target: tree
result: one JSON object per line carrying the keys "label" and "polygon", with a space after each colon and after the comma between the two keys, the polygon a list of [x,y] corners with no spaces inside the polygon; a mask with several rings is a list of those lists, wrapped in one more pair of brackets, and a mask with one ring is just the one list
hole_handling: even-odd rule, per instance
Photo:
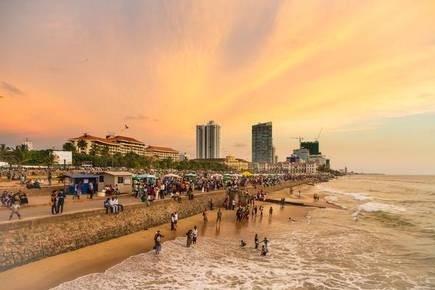
{"label": "tree", "polygon": [[29,153],[28,149],[26,145],[17,145],[12,155],[13,156],[13,160],[16,164],[21,165],[25,163],[25,162],[29,160]]}
{"label": "tree", "polygon": [[78,141],[77,145],[81,152],[85,151],[85,150],[87,147],[87,142],[84,140],[82,139]]}
{"label": "tree", "polygon": [[63,150],[65,151],[69,151],[76,152],[76,148],[73,143],[69,142],[65,143],[63,146]]}

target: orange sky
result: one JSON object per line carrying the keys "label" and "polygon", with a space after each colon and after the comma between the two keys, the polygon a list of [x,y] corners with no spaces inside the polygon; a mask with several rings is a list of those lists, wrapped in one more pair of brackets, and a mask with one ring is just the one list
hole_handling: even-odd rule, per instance
{"label": "orange sky", "polygon": [[[297,144],[293,136],[315,137],[322,127],[321,150],[330,156],[334,167],[348,166],[357,170],[403,173],[435,173],[435,11],[434,1],[221,1],[4,1],[0,2],[0,142],[11,144],[29,137],[40,147],[61,145],[66,138],[86,132],[102,136],[109,132],[134,136],[150,144],[171,146],[194,155],[195,124],[213,120],[222,125],[222,152],[250,159],[250,126],[256,122],[273,121],[274,141],[281,161]],[[124,123],[131,127],[127,132],[121,132]]]}

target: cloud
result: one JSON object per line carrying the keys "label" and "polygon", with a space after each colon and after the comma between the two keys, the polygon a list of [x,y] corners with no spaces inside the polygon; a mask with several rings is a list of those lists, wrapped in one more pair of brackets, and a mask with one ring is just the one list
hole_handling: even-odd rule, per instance
{"label": "cloud", "polygon": [[9,95],[16,96],[24,95],[24,92],[20,89],[13,85],[9,83],[2,81],[1,84],[0,88],[4,91],[8,93]]}
{"label": "cloud", "polygon": [[242,148],[247,147],[247,144],[245,143],[235,143],[233,146],[237,148]]}
{"label": "cloud", "polygon": [[142,114],[138,114],[134,115],[128,115],[124,117],[124,119],[129,121],[142,120],[148,120],[149,118],[149,117]]}

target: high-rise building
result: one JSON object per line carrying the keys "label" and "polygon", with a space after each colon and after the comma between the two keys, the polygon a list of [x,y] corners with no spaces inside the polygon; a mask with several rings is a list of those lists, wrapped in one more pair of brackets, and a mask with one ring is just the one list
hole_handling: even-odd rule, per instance
{"label": "high-rise building", "polygon": [[266,123],[260,123],[252,126],[252,162],[267,163],[273,163],[273,153],[272,130],[272,122],[268,122]]}
{"label": "high-rise building", "polygon": [[220,126],[213,121],[209,121],[206,125],[196,125],[196,159],[205,159],[220,158]]}
{"label": "high-rise building", "polygon": [[22,145],[26,146],[28,151],[32,151],[33,149],[33,145],[32,141],[30,141],[27,137],[26,139],[23,143]]}
{"label": "high-rise building", "polygon": [[307,142],[302,142],[300,143],[300,147],[301,149],[304,148],[309,150],[309,154],[312,155],[321,155],[320,151],[319,150],[319,143],[318,141],[314,141],[310,142],[306,141]]}

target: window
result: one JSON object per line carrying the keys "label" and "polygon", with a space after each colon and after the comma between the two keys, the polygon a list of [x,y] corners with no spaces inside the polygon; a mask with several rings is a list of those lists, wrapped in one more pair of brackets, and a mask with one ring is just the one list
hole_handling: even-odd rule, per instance
{"label": "window", "polygon": [[124,182],[124,177],[120,176],[116,179],[118,179],[117,183],[119,184],[123,184]]}
{"label": "window", "polygon": [[104,183],[104,176],[100,175],[99,177],[99,181],[100,183]]}

